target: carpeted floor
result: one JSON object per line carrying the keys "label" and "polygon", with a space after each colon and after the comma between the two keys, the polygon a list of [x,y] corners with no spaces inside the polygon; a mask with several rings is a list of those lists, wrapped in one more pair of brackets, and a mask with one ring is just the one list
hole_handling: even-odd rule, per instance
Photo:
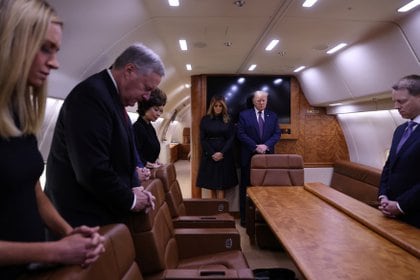
{"label": "carpeted floor", "polygon": [[[241,235],[241,248],[247,259],[249,264],[252,269],[263,268],[288,268],[294,270],[298,279],[304,279],[299,272],[287,253],[281,251],[261,250],[255,245],[250,244],[248,236],[245,231],[245,228],[241,227],[238,222],[236,226]],[[174,163],[177,173],[177,178],[183,193],[184,198],[191,198],[191,183],[190,162],[186,160],[180,160]],[[230,203],[235,203],[237,195],[233,192],[226,195]],[[238,207],[230,207],[234,209]]]}

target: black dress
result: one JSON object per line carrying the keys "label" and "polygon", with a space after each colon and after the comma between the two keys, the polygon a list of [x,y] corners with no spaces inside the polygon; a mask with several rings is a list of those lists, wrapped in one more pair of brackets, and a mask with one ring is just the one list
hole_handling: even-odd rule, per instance
{"label": "black dress", "polygon": [[[38,210],[35,192],[35,186],[41,175],[44,167],[44,163],[37,146],[37,139],[32,135],[30,136],[15,137],[7,139],[0,138],[0,240],[5,241],[28,242],[39,242],[45,240],[43,224],[40,216]],[[0,279],[14,279],[25,270],[25,265],[18,265],[14,266],[0,266]]]}
{"label": "black dress", "polygon": [[[233,155],[233,147],[232,147],[235,135],[235,130],[234,125],[230,122],[224,124],[222,117],[217,116],[213,118],[210,116],[204,116],[201,121],[200,126],[200,138],[202,149],[202,155],[197,180],[197,186],[208,189],[217,190],[222,190],[236,186],[238,182],[234,158]],[[223,153],[223,159],[216,162],[211,157],[215,152],[219,152]]]}
{"label": "black dress", "polygon": [[133,124],[133,128],[135,137],[136,148],[140,158],[140,159],[145,167],[147,162],[155,163],[158,158],[160,153],[160,143],[155,130],[153,126],[150,122],[148,123],[140,116],[137,121]]}

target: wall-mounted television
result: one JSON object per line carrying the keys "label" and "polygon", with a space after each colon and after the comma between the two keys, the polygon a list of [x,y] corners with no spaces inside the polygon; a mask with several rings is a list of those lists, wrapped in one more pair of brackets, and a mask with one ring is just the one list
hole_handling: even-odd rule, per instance
{"label": "wall-mounted television", "polygon": [[275,112],[278,116],[279,124],[291,124],[291,80],[289,76],[271,75],[217,75],[209,75],[206,77],[207,89],[207,108],[209,106],[211,98],[216,95],[221,95],[225,97],[229,112],[234,123],[238,121],[239,112],[247,108],[252,108],[252,96],[253,92],[260,90],[268,92],[269,95],[267,108]]}

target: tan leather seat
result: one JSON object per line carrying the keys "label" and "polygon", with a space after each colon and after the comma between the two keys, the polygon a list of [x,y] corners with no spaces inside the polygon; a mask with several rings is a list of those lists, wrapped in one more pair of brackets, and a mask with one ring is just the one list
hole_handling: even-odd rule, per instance
{"label": "tan leather seat", "polygon": [[[251,186],[303,186],[304,182],[304,166],[302,156],[295,154],[265,154],[261,155],[254,155],[251,160],[250,177]],[[257,245],[262,248],[279,248],[280,244],[279,243],[262,217],[249,199],[248,198],[247,217],[247,233],[249,236],[251,243],[257,242]]]}
{"label": "tan leather seat", "polygon": [[119,279],[130,280],[141,280],[143,279],[138,266],[135,260],[135,255],[133,243],[129,230],[124,224],[114,224],[101,227],[100,231],[105,237],[105,251],[96,262],[84,269],[79,265],[69,265],[56,267],[45,271],[29,273],[19,280],[92,280],[96,279],[107,280],[115,280]]}
{"label": "tan leather seat", "polygon": [[330,185],[331,187],[352,197],[376,208],[377,206],[377,199],[382,170],[376,168],[361,164],[343,160],[339,160],[334,163],[334,169]]}
{"label": "tan leather seat", "polygon": [[224,199],[184,199],[177,178],[176,171],[174,166],[172,163],[166,164],[153,171],[154,177],[158,178],[162,181],[165,193],[165,199],[169,208],[174,224],[174,228],[180,228],[191,227],[195,228],[200,227],[224,227],[235,227],[234,217],[228,213],[229,209],[228,201]]}
{"label": "tan leather seat", "polygon": [[240,249],[240,235],[235,228],[222,229],[218,228],[174,228],[168,206],[165,200],[165,193],[160,179],[154,179],[147,184],[147,188],[156,198],[156,208],[146,213],[142,212],[132,216],[128,224],[132,234],[136,250],[136,259],[145,279],[210,279],[205,275],[216,276],[221,279],[253,279],[252,272],[249,268],[246,260]]}

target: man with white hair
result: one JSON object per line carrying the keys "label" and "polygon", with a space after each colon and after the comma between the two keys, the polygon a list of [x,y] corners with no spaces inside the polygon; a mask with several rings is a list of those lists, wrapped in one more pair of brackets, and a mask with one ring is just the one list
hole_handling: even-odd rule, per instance
{"label": "man with white hair", "polygon": [[60,111],[55,129],[50,152],[47,163],[46,192],[62,215],[73,227],[81,224],[94,225],[101,225],[124,222],[131,212],[136,212],[153,206],[153,197],[141,187],[137,171],[138,158],[131,123],[124,107],[133,105],[149,98],[150,94],[159,84],[164,74],[164,66],[158,55],[148,48],[141,44],[135,44],[128,47],[115,61],[110,69],[105,69],[81,82],[73,89],[66,99]]}

